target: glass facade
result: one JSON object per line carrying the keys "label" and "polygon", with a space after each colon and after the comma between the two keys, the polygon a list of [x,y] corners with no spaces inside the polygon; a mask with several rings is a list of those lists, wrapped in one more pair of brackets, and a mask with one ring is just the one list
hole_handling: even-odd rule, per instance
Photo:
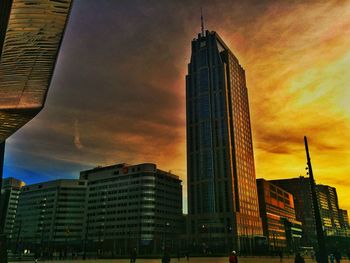
{"label": "glass facade", "polygon": [[3,141],[31,119],[40,111],[43,106],[50,83],[58,52],[61,43],[72,0],[15,0],[11,1],[7,0],[2,0],[1,7],[0,20],[2,24],[0,28],[0,121],[0,142]]}
{"label": "glass facade", "polygon": [[317,191],[320,210],[321,216],[323,223],[323,227],[327,236],[337,236],[344,235],[344,230],[341,224],[339,216],[339,207],[337,193],[335,188],[327,185],[317,185]]}
{"label": "glass facade", "polygon": [[[311,196],[310,179],[302,176],[298,178],[275,180],[269,181],[274,184],[293,194],[295,206],[296,216],[297,220],[302,222],[303,233],[301,243],[304,246],[312,246],[317,242],[316,235],[315,219],[314,217]],[[335,236],[348,236],[348,231],[342,222],[338,201],[337,193],[335,188],[325,185],[316,185],[317,194],[323,228],[326,236],[330,237]]]}
{"label": "glass facade", "polygon": [[294,202],[296,215],[296,219],[302,222],[302,233],[301,246],[313,246],[316,241],[316,229],[314,215],[313,210],[313,206],[311,198],[311,191],[310,182],[309,178],[300,177],[298,178],[274,180],[269,181],[275,185],[279,187],[292,194],[294,198]]}
{"label": "glass facade", "polygon": [[[220,38],[217,33],[206,31],[205,35],[200,35],[192,41],[192,54],[186,78],[187,128],[187,158],[189,213],[189,220],[193,244],[203,243],[203,250],[215,246],[222,248],[240,245],[239,236],[250,237],[263,234],[259,214],[257,194],[250,120],[248,97],[245,79],[245,72],[234,55]],[[212,244],[207,244],[210,239]]]}
{"label": "glass facade", "polygon": [[262,219],[264,235],[268,238],[269,248],[273,251],[297,251],[299,247],[300,241],[302,235],[301,222],[296,220],[293,195],[279,187],[270,183],[263,179],[258,179],[257,184],[259,200],[260,214]]}

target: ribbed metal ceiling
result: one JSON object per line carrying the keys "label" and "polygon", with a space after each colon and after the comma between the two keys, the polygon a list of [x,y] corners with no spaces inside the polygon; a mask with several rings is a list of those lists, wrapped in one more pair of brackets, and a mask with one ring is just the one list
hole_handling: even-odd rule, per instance
{"label": "ribbed metal ceiling", "polygon": [[13,0],[9,21],[5,36],[3,48],[1,53],[0,74],[0,142],[4,140],[30,120],[42,109],[50,83],[58,52],[66,24],[72,0]]}

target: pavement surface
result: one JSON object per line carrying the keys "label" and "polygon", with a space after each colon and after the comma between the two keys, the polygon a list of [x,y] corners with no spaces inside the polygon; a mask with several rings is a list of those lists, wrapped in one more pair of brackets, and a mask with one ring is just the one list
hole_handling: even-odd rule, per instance
{"label": "pavement surface", "polygon": [[[286,263],[294,263],[294,258],[284,258],[281,262],[279,258],[266,257],[262,258],[256,257],[239,257],[239,263],[281,263],[279,262]],[[171,258],[171,263],[181,262],[184,263],[186,262],[191,263],[228,263],[228,258],[222,257],[220,258],[190,258],[189,262],[185,258],[181,258],[179,262],[177,258]],[[65,263],[91,263],[95,262],[102,263],[129,263],[131,260],[123,259],[114,259],[112,260],[70,260],[48,261],[38,261],[44,263],[54,262]],[[159,259],[137,259],[135,263],[159,263],[162,261]],[[312,262],[317,263],[308,258],[305,261],[310,263]],[[342,260],[341,263],[349,263],[349,260]]]}

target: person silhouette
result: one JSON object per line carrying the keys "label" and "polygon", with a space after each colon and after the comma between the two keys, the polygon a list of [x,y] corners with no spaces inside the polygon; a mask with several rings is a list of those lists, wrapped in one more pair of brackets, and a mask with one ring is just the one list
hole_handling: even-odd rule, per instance
{"label": "person silhouette", "polygon": [[229,263],[238,263],[238,258],[236,252],[237,251],[232,251],[230,256],[229,257]]}
{"label": "person silhouette", "polygon": [[340,263],[341,259],[341,252],[340,254],[339,250],[337,250],[334,252],[334,256],[336,263]]}
{"label": "person silhouette", "polygon": [[135,247],[134,250],[133,248],[130,254],[130,263],[135,263],[136,262],[136,258],[137,252]]}
{"label": "person silhouette", "polygon": [[169,253],[165,253],[163,256],[162,261],[162,263],[170,263],[171,260],[169,255],[167,254]]}
{"label": "person silhouette", "polygon": [[302,257],[300,253],[297,253],[295,257],[294,263],[305,263],[305,261],[303,257]]}

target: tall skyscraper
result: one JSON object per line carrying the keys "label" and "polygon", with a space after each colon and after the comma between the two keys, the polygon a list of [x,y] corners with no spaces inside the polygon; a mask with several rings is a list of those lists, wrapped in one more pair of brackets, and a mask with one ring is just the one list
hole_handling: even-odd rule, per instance
{"label": "tall skyscraper", "polygon": [[211,250],[226,250],[232,248],[239,248],[257,235],[262,235],[262,227],[259,212],[252,139],[247,87],[244,70],[235,56],[216,32],[204,31],[202,25],[202,33],[192,41],[192,52],[186,79],[187,141],[188,201],[190,241],[194,249]]}

